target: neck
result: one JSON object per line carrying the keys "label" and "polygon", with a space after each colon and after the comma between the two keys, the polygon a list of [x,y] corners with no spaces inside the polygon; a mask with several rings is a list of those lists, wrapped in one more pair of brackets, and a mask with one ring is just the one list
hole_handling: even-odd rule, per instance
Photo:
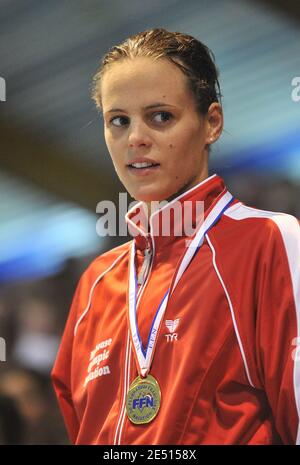
{"label": "neck", "polygon": [[[201,182],[208,178],[208,172],[204,172],[202,176],[198,177],[191,182],[188,183],[181,188],[165,200],[167,200],[168,203],[181,195],[185,192],[187,191]],[[150,218],[151,214],[155,211],[157,210],[157,202],[161,202],[164,200],[158,200],[160,201],[156,201],[144,202],[147,207],[148,218]]]}

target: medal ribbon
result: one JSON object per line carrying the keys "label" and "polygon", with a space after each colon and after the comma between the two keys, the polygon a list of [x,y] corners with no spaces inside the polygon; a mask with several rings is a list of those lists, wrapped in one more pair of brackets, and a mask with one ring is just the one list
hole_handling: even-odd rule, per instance
{"label": "medal ribbon", "polygon": [[205,235],[212,226],[217,222],[233,200],[233,196],[227,191],[220,199],[204,221],[191,242],[181,262],[176,275],[171,293],[169,288],[161,301],[155,314],[149,334],[146,349],[143,347],[137,325],[137,315],[136,310],[138,285],[135,264],[135,246],[134,239],[132,242],[129,266],[129,328],[138,365],[140,375],[144,378],[148,374],[154,354],[159,328],[170,296],[174,290],[189,264],[203,243]]}

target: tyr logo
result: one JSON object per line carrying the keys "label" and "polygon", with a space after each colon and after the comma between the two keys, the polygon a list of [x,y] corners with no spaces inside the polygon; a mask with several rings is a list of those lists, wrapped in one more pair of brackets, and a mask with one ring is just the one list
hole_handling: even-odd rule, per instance
{"label": "tyr logo", "polygon": [[167,342],[171,342],[178,339],[178,333],[175,333],[176,328],[177,329],[180,319],[179,318],[175,320],[166,320],[165,323],[166,326],[169,331],[169,334],[165,334],[166,338],[167,338]]}

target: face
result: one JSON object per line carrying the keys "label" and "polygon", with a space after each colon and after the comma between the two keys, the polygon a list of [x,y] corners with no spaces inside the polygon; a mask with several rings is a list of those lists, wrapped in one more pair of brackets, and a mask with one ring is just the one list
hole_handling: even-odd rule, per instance
{"label": "face", "polygon": [[165,59],[154,60],[147,57],[139,57],[114,63],[104,74],[101,85],[101,91],[105,141],[116,171],[121,181],[132,197],[146,202],[169,199],[197,184],[208,176],[208,145],[218,138],[222,129],[222,112],[218,103],[212,104],[206,116],[200,116],[196,110],[194,97],[187,87],[186,76],[176,66]]}

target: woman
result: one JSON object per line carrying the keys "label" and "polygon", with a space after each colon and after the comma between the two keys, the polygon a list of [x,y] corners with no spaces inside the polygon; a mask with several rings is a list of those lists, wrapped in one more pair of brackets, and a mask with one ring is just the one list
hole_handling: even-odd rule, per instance
{"label": "woman", "polygon": [[[154,29],[134,35],[107,53],[95,78],[93,96],[103,115],[105,140],[117,174],[131,196],[140,201],[125,215],[133,239],[97,258],[84,273],[78,285],[52,375],[55,388],[71,441],[77,444],[270,444],[299,442],[300,378],[297,329],[300,325],[300,231],[297,219],[289,215],[250,208],[233,198],[218,175],[207,176],[210,145],[221,136],[223,120],[217,71],[210,50],[193,37],[160,29]],[[189,218],[187,205],[191,206],[192,234],[187,234],[183,223]],[[164,220],[167,216],[170,230],[164,235]],[[182,216],[173,213],[179,205],[182,209]],[[204,207],[201,215],[197,209],[199,202]],[[156,205],[164,199],[164,206]]]}

